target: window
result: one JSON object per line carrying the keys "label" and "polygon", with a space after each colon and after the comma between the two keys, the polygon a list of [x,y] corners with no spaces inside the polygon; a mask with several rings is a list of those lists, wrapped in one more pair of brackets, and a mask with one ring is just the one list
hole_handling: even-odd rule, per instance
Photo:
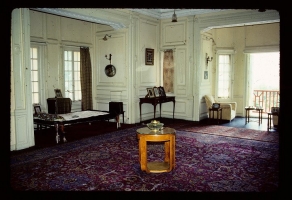
{"label": "window", "polygon": [[69,98],[73,101],[80,101],[81,99],[81,92],[80,73],[80,51],[78,50],[65,50],[64,53],[64,66],[65,72],[64,70],[65,80],[65,97]]}
{"label": "window", "polygon": [[232,51],[222,52],[218,51],[217,54],[217,86],[216,95],[218,99],[230,99],[232,95],[231,93],[232,89],[232,62],[233,56]]}
{"label": "window", "polygon": [[40,104],[40,91],[39,74],[39,65],[40,61],[39,56],[39,48],[37,47],[31,47],[30,50],[31,67],[31,71],[32,93],[32,103],[35,104]]}

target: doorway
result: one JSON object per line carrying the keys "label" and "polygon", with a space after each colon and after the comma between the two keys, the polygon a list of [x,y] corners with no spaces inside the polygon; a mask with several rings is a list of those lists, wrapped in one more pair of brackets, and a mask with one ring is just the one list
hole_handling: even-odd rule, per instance
{"label": "doorway", "polygon": [[[264,109],[264,113],[263,117],[267,117],[267,112],[270,112],[270,107],[278,107],[280,101],[279,97],[280,71],[279,66],[280,68],[280,56],[279,52],[268,52],[264,53],[252,53],[248,54],[247,64],[248,68],[247,79],[248,88],[247,93],[247,106],[259,106]],[[251,113],[251,117],[257,115],[257,113]]]}

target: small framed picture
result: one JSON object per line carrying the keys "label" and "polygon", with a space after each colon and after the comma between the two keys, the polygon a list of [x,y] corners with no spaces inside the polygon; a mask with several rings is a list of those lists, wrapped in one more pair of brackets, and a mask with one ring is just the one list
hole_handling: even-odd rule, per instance
{"label": "small framed picture", "polygon": [[145,65],[154,65],[154,49],[146,48],[145,53]]}
{"label": "small framed picture", "polygon": [[160,95],[158,87],[153,87],[153,89],[155,97],[159,97]]}
{"label": "small framed picture", "polygon": [[213,103],[212,106],[213,109],[217,109],[220,108],[220,104],[218,103]]}
{"label": "small framed picture", "polygon": [[63,98],[62,93],[60,89],[56,89],[54,90],[55,92],[55,97],[58,98]]}
{"label": "small framed picture", "polygon": [[208,71],[204,71],[204,79],[208,79]]}
{"label": "small framed picture", "polygon": [[36,115],[37,115],[41,113],[41,109],[40,105],[34,105],[35,116]]}
{"label": "small framed picture", "polygon": [[154,91],[153,88],[147,88],[147,92],[150,98],[155,97]]}
{"label": "small framed picture", "polygon": [[161,97],[165,97],[166,96],[164,88],[161,86],[159,88],[158,86],[159,94]]}

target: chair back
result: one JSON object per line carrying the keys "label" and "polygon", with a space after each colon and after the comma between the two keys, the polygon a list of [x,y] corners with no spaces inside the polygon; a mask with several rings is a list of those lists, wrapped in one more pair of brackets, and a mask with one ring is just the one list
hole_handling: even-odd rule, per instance
{"label": "chair back", "polygon": [[214,102],[215,104],[216,102],[213,96],[209,95],[205,95],[204,97],[208,108],[211,108]]}

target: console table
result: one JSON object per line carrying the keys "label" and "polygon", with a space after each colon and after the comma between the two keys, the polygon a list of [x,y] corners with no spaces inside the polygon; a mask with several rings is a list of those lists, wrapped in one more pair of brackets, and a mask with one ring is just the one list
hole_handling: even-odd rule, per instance
{"label": "console table", "polygon": [[139,107],[140,105],[140,121],[141,123],[142,119],[141,107],[143,103],[149,103],[153,105],[154,107],[154,118],[155,120],[156,106],[158,103],[160,106],[160,118],[161,116],[161,105],[162,103],[173,102],[173,120],[174,118],[175,102],[175,97],[173,96],[168,96],[164,97],[160,97],[146,98],[140,98]]}

